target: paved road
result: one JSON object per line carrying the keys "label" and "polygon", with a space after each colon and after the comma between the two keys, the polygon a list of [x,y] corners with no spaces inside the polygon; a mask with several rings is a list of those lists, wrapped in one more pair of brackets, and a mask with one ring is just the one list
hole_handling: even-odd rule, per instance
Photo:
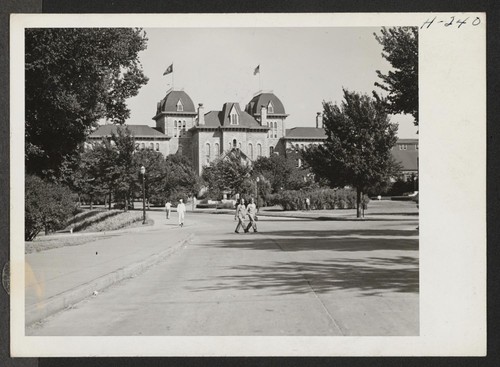
{"label": "paved road", "polygon": [[305,219],[275,218],[260,218],[259,233],[237,234],[233,232],[235,223],[232,216],[188,213],[186,226],[168,231],[188,231],[194,234],[193,239],[163,262],[135,278],[126,280],[112,286],[100,293],[29,328],[26,335],[305,335],[419,335],[418,288],[418,237],[416,216],[400,221],[359,222],[355,221],[321,221]]}

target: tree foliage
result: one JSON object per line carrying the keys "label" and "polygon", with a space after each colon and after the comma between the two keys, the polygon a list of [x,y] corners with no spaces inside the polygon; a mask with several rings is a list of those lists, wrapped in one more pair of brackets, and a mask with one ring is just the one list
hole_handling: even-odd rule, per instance
{"label": "tree foliage", "polygon": [[375,38],[383,47],[383,51],[382,55],[392,66],[395,69],[383,75],[378,69],[377,74],[381,80],[381,84],[377,82],[374,84],[389,93],[385,102],[389,112],[395,114],[403,113],[412,115],[414,119],[414,124],[418,125],[419,118],[418,111],[418,27],[397,27],[387,28],[383,27],[380,35],[374,33]]}
{"label": "tree foliage", "polygon": [[135,197],[142,197],[142,177],[139,173],[142,166],[145,166],[145,194],[149,201],[153,203],[161,203],[166,195],[164,185],[166,165],[164,156],[159,152],[150,149],[140,150],[135,152],[133,159],[135,181],[137,184],[135,188]]}
{"label": "tree foliage", "polygon": [[202,175],[203,179],[207,185],[209,194],[213,197],[221,197],[224,192],[228,193],[231,196],[241,192],[246,185],[244,185],[245,181],[250,177],[251,169],[249,163],[243,160],[239,151],[233,150],[222,156],[216,160],[209,166],[204,168]]}
{"label": "tree foliage", "polygon": [[366,192],[370,187],[386,181],[397,173],[399,167],[392,157],[391,150],[397,140],[397,125],[390,123],[386,110],[381,101],[344,89],[344,99],[340,105],[329,102],[323,102],[324,111],[323,120],[327,137],[325,144],[307,148],[303,154],[304,157],[316,175],[327,179],[332,187],[353,186],[357,191],[358,197],[357,206],[359,210],[362,193]]}
{"label": "tree foliage", "polygon": [[25,181],[25,241],[32,241],[43,229],[47,233],[63,228],[66,222],[77,207],[70,189],[65,186],[59,184],[48,182],[36,176],[31,175],[27,175]]}
{"label": "tree foliage", "polygon": [[101,119],[106,119],[114,123],[124,123],[130,113],[125,102],[127,98],[137,95],[139,88],[146,83],[147,79],[138,60],[138,53],[146,48],[147,37],[141,29],[121,28],[35,28],[25,30],[25,64],[26,90],[25,97],[26,115],[26,167],[28,172],[44,176],[59,175],[59,169],[65,156],[73,154],[79,144],[83,142],[92,127]]}
{"label": "tree foliage", "polygon": [[200,179],[194,169],[190,160],[184,156],[178,155],[170,155],[166,157],[165,166],[165,174],[163,182],[164,198],[173,201],[183,198],[184,200],[188,197],[197,194],[200,189]]}
{"label": "tree foliage", "polygon": [[303,167],[299,168],[297,166],[296,160],[302,157],[300,153],[296,153],[291,151],[287,151],[286,157],[281,155],[273,154],[269,157],[260,157],[254,162],[253,169],[253,174],[261,176],[268,180],[271,185],[273,193],[277,193],[281,190],[299,190],[309,185],[310,181],[304,181],[304,178],[310,173],[308,169]]}
{"label": "tree foliage", "polygon": [[112,134],[110,138],[105,138],[100,142],[92,144],[91,148],[82,151],[78,158],[63,166],[65,182],[70,184],[78,194],[89,196],[92,202],[93,197],[104,194],[110,197],[114,195],[115,201],[123,205],[126,211],[130,200],[136,198],[142,198],[142,177],[140,173],[141,166],[145,167],[145,190],[146,198],[153,204],[163,204],[167,199],[171,200],[191,196],[199,191],[199,179],[190,162],[186,157],[178,156],[169,156],[165,159],[161,153],[150,149],[135,151],[135,138],[126,127],[118,127],[116,134]]}

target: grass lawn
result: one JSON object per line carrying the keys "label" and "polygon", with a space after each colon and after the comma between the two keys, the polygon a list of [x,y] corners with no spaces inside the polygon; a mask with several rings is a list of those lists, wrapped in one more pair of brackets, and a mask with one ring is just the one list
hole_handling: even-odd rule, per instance
{"label": "grass lawn", "polygon": [[[113,236],[113,234],[105,233],[119,229],[141,226],[143,218],[141,212],[132,212],[134,211],[125,212],[118,210],[105,211],[101,210],[94,210],[81,213],[70,219],[64,233],[60,233],[46,236],[42,235],[37,236],[34,240],[25,242],[25,254],[43,251],[59,247],[80,245],[95,241],[102,238]],[[146,224],[151,226],[154,222],[151,218],[146,218]],[[74,234],[69,234],[71,228]]]}

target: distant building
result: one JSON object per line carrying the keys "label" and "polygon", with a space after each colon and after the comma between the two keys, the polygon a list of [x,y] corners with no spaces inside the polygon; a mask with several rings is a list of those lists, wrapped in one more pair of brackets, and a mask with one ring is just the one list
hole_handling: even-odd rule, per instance
{"label": "distant building", "polygon": [[396,161],[397,161],[402,165],[401,176],[406,182],[412,178],[418,178],[418,139],[399,139],[396,144],[392,149],[392,154]]}
{"label": "distant building", "polygon": [[[205,112],[201,102],[196,109],[192,100],[184,90],[169,90],[166,95],[157,105],[156,113],[153,119],[156,123],[155,127],[144,125],[126,125],[136,140],[136,149],[152,149],[160,152],[164,155],[177,154],[189,157],[200,175],[203,168],[229,150],[238,149],[245,160],[254,161],[260,156],[269,157],[272,153],[286,155],[287,151],[298,153],[307,146],[313,144],[322,144],[327,138],[323,125],[321,112],[316,114],[316,127],[298,127],[286,129],[286,120],[288,116],[280,99],[272,92],[258,92],[242,110],[238,102],[225,102],[221,109]],[[402,163],[404,177],[417,171],[418,140],[399,140],[393,151],[395,158]],[[116,133],[116,125],[102,125],[89,136],[89,141],[99,141],[104,137],[110,137],[112,133]],[[296,155],[297,167],[302,165],[300,155]],[[397,148],[401,142],[402,149]]]}

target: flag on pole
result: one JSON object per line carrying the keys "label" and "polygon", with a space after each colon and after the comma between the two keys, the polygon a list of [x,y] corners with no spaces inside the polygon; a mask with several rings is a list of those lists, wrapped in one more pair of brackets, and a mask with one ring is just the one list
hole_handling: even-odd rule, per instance
{"label": "flag on pole", "polygon": [[259,73],[260,75],[260,63],[254,70],[254,75],[255,75]]}
{"label": "flag on pole", "polygon": [[165,75],[169,74],[173,72],[173,64],[172,64],[169,66],[168,67],[163,74],[164,75]]}

